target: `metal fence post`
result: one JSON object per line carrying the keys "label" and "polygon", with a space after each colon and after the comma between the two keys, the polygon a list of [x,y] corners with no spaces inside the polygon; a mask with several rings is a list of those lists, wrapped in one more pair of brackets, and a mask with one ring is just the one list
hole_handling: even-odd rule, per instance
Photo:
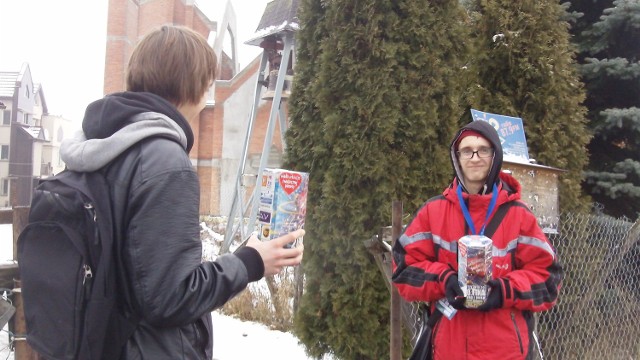
{"label": "metal fence post", "polygon": [[[402,329],[401,306],[401,299],[397,289],[393,286],[391,286],[391,298],[390,321],[390,360],[400,360],[402,357]],[[395,200],[392,204],[392,246],[400,235],[402,230],[402,202]]]}

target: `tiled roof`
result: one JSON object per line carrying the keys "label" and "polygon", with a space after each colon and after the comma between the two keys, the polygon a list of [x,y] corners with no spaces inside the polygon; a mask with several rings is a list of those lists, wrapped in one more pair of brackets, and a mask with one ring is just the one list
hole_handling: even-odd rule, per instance
{"label": "tiled roof", "polygon": [[299,28],[299,21],[297,15],[299,0],[273,0],[267,4],[259,24],[252,39],[245,42],[246,44],[255,45],[259,45],[262,39],[274,34],[286,31],[297,31]]}
{"label": "tiled roof", "polygon": [[294,23],[298,23],[297,11],[299,0],[273,0],[267,4],[264,12],[256,31],[257,32],[273,26],[280,26],[283,22]]}
{"label": "tiled roof", "polygon": [[0,72],[0,97],[12,97],[14,94],[16,83],[20,72]]}

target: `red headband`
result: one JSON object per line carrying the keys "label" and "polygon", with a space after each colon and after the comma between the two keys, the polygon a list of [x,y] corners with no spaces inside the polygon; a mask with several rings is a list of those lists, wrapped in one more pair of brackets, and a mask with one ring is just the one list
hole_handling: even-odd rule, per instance
{"label": "red headband", "polygon": [[460,143],[464,138],[470,136],[474,136],[482,138],[488,141],[489,141],[486,137],[479,133],[473,130],[464,130],[458,138],[455,144],[455,149],[457,152]]}

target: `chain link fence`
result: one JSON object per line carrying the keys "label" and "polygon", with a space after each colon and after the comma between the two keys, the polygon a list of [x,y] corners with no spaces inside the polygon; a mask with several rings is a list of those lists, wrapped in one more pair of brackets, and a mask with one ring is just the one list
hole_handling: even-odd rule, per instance
{"label": "chain link fence", "polygon": [[[537,322],[536,332],[540,343],[540,353],[536,350],[535,359],[590,360],[600,359],[640,360],[640,219],[635,224],[624,218],[618,219],[605,216],[565,214],[560,217],[559,234],[548,235],[563,266],[565,274],[557,305],[549,311],[536,314]],[[420,325],[420,304],[403,302],[402,307],[404,325],[413,345]],[[380,243],[377,236],[366,245],[374,255],[389,285],[390,273],[391,258],[388,246],[371,246],[376,242]],[[382,240],[390,240],[390,236],[381,235]]]}
{"label": "chain link fence", "polygon": [[634,224],[627,220],[601,216],[567,214],[561,218],[559,234],[550,237],[565,271],[565,277],[557,305],[548,312],[541,313],[538,318],[538,329],[545,355],[550,359],[640,359],[640,326],[638,322],[640,315],[640,220]]}

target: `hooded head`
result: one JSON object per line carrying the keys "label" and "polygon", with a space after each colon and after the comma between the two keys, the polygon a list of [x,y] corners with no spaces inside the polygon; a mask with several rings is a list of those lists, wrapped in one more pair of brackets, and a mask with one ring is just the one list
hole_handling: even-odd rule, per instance
{"label": "hooded head", "polygon": [[[493,184],[499,182],[499,173],[502,166],[503,158],[503,152],[498,133],[487,121],[473,121],[459,130],[454,137],[451,143],[451,157],[453,166],[458,183],[463,186],[463,190],[468,191],[463,170],[463,166],[457,152],[462,141],[467,137],[475,137],[483,139],[490,144],[493,149],[493,156],[484,160],[488,161],[490,165],[488,174],[480,191],[481,194],[491,193]],[[479,156],[476,152],[473,157]],[[470,149],[473,151],[479,150],[477,149]],[[463,159],[461,161],[470,161]]]}

